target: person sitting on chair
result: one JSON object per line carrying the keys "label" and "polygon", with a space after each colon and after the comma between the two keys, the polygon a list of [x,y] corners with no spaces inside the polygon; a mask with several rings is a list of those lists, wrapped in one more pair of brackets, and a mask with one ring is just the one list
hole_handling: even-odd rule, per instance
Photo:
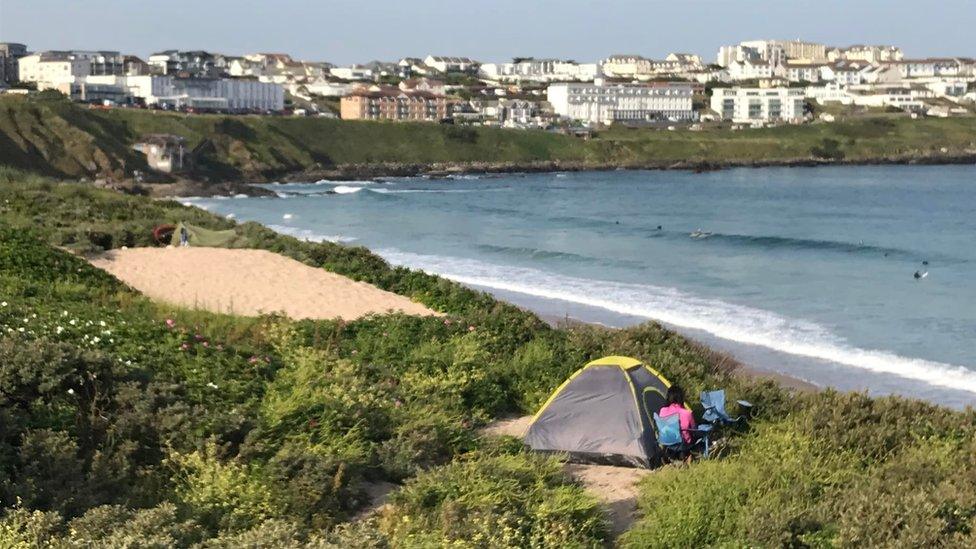
{"label": "person sitting on chair", "polygon": [[685,397],[683,389],[676,385],[672,385],[667,392],[666,399],[668,404],[661,408],[658,415],[662,418],[677,414],[679,418],[682,438],[686,444],[691,444],[692,440],[691,431],[697,427],[691,410],[685,407]]}

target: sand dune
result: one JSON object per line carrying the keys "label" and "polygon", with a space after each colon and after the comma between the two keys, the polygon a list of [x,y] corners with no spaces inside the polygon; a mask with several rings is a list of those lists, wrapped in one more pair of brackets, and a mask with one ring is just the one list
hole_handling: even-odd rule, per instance
{"label": "sand dune", "polygon": [[91,260],[92,264],[103,269],[153,299],[185,307],[246,316],[254,316],[265,313],[282,313],[294,319],[338,319],[351,320],[372,313],[395,311],[419,315],[433,315],[437,313],[404,297],[294,260],[268,251],[250,249],[190,248],[137,248],[111,251]]}

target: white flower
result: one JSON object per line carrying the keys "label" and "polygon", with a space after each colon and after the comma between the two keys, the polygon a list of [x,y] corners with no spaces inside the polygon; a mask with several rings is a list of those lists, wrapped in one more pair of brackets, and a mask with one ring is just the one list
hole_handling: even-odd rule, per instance
{"label": "white flower", "polygon": [[25,332],[25,328],[23,327],[21,327],[17,330],[21,333],[24,333]]}
{"label": "white flower", "polygon": [[105,327],[106,326],[106,322],[104,321],[100,321],[99,324],[101,327]]}
{"label": "white flower", "polygon": [[92,343],[95,344],[99,343],[101,341],[99,337],[98,338],[97,336],[92,338]]}
{"label": "white flower", "polygon": [[69,395],[73,395],[74,394],[74,390],[71,388],[70,387],[67,391],[67,392]]}
{"label": "white flower", "polygon": [[76,319],[71,319],[69,322],[70,325],[75,325],[76,323]]}
{"label": "white flower", "polygon": [[0,301],[0,307],[4,307],[8,306],[8,303],[6,301],[2,301],[1,303]]}
{"label": "white flower", "polygon": [[213,383],[214,382],[210,382],[206,385],[209,387],[213,389],[217,389],[218,387],[219,386]]}
{"label": "white flower", "polygon": [[64,330],[65,329],[61,326],[57,326],[56,328],[56,332],[57,334],[61,334]]}

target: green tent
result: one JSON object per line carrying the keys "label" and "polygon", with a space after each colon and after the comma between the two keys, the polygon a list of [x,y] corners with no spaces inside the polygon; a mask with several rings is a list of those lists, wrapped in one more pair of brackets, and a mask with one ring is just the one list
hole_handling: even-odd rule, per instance
{"label": "green tent", "polygon": [[635,466],[649,468],[659,463],[659,449],[652,415],[666,405],[666,395],[671,383],[654,369],[633,358],[618,356],[609,356],[589,363],[566,380],[540,409],[529,428],[525,438],[526,444],[536,451],[565,454],[573,461],[588,463]]}
{"label": "green tent", "polygon": [[187,245],[195,247],[216,247],[227,248],[246,247],[246,238],[233,229],[225,230],[215,230],[207,229],[186,223],[187,222],[180,222],[176,226],[172,235],[171,244],[177,247],[181,242],[181,234],[185,231],[186,235]]}

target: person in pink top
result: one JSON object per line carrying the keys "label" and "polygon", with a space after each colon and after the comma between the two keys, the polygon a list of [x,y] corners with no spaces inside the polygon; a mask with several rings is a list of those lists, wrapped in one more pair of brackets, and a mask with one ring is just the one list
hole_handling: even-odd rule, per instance
{"label": "person in pink top", "polygon": [[684,405],[685,399],[684,391],[677,385],[673,385],[668,389],[666,397],[668,404],[661,408],[658,415],[662,418],[678,414],[682,437],[686,444],[692,443],[691,430],[696,429],[696,424],[692,412]]}

